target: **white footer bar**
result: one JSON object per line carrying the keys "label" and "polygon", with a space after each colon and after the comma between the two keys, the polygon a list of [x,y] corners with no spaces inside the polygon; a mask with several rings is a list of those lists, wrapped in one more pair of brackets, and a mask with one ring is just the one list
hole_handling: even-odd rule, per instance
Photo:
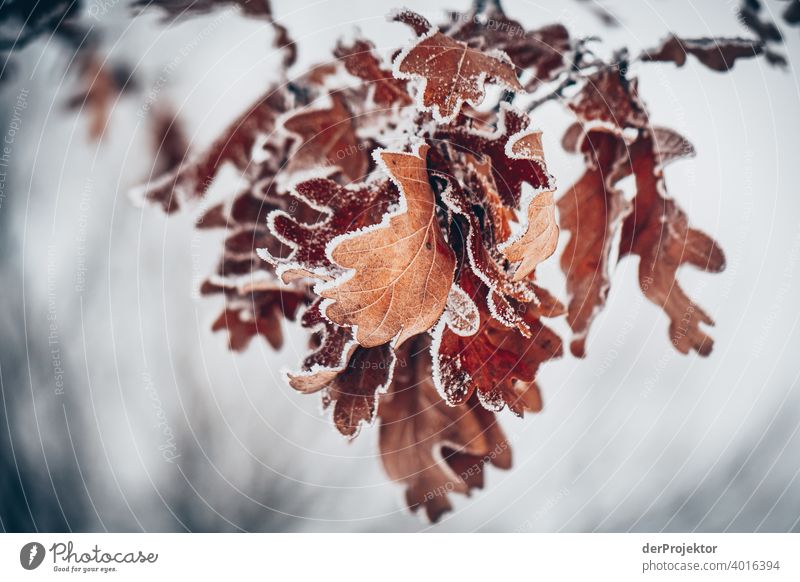
{"label": "white footer bar", "polygon": [[483,582],[520,580],[569,581],[685,580],[690,581],[800,581],[800,536],[793,534],[179,534],[5,534],[0,535],[0,580],[185,580],[197,575],[202,580],[303,580],[328,582],[370,580],[393,582],[450,580]]}

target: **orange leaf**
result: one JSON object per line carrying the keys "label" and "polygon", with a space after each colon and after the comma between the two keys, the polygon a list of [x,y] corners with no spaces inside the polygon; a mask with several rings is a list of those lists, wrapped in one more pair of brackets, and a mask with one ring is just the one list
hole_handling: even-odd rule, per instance
{"label": "orange leaf", "polygon": [[[537,194],[527,202],[527,223],[521,235],[500,245],[499,249],[511,263],[521,262],[513,278],[518,281],[532,273],[537,265],[552,255],[557,246],[559,231],[555,216],[555,208],[552,191],[545,190]],[[532,131],[518,137],[509,143],[508,149],[511,158],[537,161],[545,168],[544,156],[540,131]]]}
{"label": "orange leaf", "polygon": [[353,271],[319,287],[320,295],[326,299],[325,315],[337,324],[357,327],[356,338],[361,345],[367,347],[377,346],[396,338],[398,346],[413,335],[427,331],[437,320],[444,309],[453,278],[455,258],[441,231],[437,220],[435,199],[428,180],[425,159],[429,146],[421,145],[419,155],[378,150],[376,157],[386,168],[401,192],[400,207],[397,213],[385,216],[382,224],[339,237],[332,241],[329,253],[334,262]]}

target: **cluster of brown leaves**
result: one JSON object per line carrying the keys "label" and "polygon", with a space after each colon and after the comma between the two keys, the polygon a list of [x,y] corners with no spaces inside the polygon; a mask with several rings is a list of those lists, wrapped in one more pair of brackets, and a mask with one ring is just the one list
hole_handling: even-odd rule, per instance
{"label": "cluster of brown leaves", "polygon": [[[451,508],[447,493],[482,488],[486,464],[508,469],[512,454],[495,416],[504,408],[519,416],[542,409],[542,398],[536,379],[540,364],[563,355],[562,341],[545,320],[565,314],[573,332],[572,353],[583,356],[589,327],[608,295],[610,257],[638,256],[641,291],[669,315],[671,340],[678,351],[708,354],[713,344],[701,327],[712,319],[689,299],[675,281],[678,267],[687,263],[714,273],[724,268],[724,257],[712,239],[689,226],[687,217],[666,193],[663,165],[693,152],[688,142],[670,130],[651,126],[624,52],[608,63],[597,60],[559,24],[529,31],[503,13],[498,2],[480,3],[470,14],[456,14],[440,29],[409,10],[394,13],[394,19],[409,26],[417,37],[386,61],[366,38],[336,47],[336,60],[268,91],[205,151],[184,153],[167,117],[159,134],[171,170],[143,187],[144,198],[170,212],[202,196],[223,165],[234,165],[247,185],[241,191],[204,211],[199,227],[225,229],[224,252],[216,271],[202,286],[203,293],[224,295],[227,302],[213,329],[227,331],[231,350],[242,350],[259,334],[277,349],[282,344],[281,320],[298,320],[310,335],[309,354],[286,379],[300,393],[320,393],[338,431],[351,439],[364,426],[378,420],[382,461],[390,477],[404,484],[409,508],[424,508],[432,521]],[[556,200],[554,180],[546,167],[541,135],[522,106],[526,93],[556,85],[553,97],[571,89],[566,102],[576,121],[562,140],[567,150],[584,156],[586,172]],[[714,70],[728,70],[735,60],[764,52],[762,41],[670,38],[637,60],[683,63],[689,53]],[[536,267],[556,251],[560,228],[569,237],[560,261],[567,279],[567,307],[536,283]],[[627,201],[617,184],[632,174],[636,195]],[[291,47],[285,29],[277,30],[283,47]]]}

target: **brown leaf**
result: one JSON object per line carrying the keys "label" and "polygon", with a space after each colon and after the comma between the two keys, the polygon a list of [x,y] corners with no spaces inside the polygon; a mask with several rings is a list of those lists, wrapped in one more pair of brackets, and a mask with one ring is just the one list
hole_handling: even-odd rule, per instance
{"label": "brown leaf", "polygon": [[429,519],[434,522],[452,508],[448,495],[452,493],[469,494],[471,489],[484,487],[484,465],[490,464],[506,470],[511,467],[511,451],[506,439],[493,414],[482,408],[475,398],[464,404],[453,406],[446,404],[437,393],[431,380],[431,361],[429,355],[429,342],[426,336],[418,336],[400,349],[393,379],[389,391],[381,400],[379,409],[380,423],[380,447],[383,464],[390,478],[406,485],[406,503],[413,512],[423,507]]}
{"label": "brown leaf", "polygon": [[301,371],[289,374],[289,383],[296,390],[308,393],[318,391],[333,379],[340,372],[344,370],[353,352],[357,346],[350,328],[335,325],[323,316],[320,307],[322,300],[317,297],[304,313],[301,319],[302,326],[313,331],[311,338],[312,352],[304,358]]}
{"label": "brown leaf", "polygon": [[763,52],[764,48],[762,41],[739,38],[708,38],[684,39],[671,34],[659,47],[646,51],[641,57],[643,61],[674,62],[677,66],[683,66],[689,54],[693,55],[703,64],[713,70],[721,72],[730,70],[738,59],[755,57]]}
{"label": "brown leaf", "polygon": [[347,369],[341,373],[327,386],[323,401],[325,408],[332,407],[334,424],[342,435],[352,438],[356,437],[362,425],[370,425],[376,417],[378,398],[388,387],[395,364],[395,355],[393,350],[387,345],[370,348],[357,347],[351,357]]}
{"label": "brown leaf", "polygon": [[516,213],[511,209],[503,205],[493,176],[491,158],[477,158],[468,154],[467,161],[468,178],[474,177],[473,182],[469,184],[473,190],[481,193],[482,199],[486,202],[485,206],[491,225],[491,231],[493,243],[498,244],[507,241],[511,235],[511,222],[516,220]]}
{"label": "brown leaf", "polygon": [[464,42],[476,50],[485,50],[498,49],[504,52],[518,69],[528,69],[535,75],[526,85],[526,90],[532,91],[542,83],[550,81],[567,68],[569,63],[568,58],[573,49],[572,43],[566,28],[560,24],[549,25],[539,29],[526,31],[518,21],[509,18],[496,4],[488,5],[481,13],[474,11],[464,14],[455,12],[451,14],[451,22],[441,31],[456,40]]}
{"label": "brown leaf", "polygon": [[179,167],[168,173],[153,180],[134,191],[134,197],[161,205],[165,212],[170,213],[177,211],[185,202],[202,198],[224,164],[230,163],[242,172],[252,164],[251,153],[254,145],[259,136],[270,134],[274,128],[276,118],[288,106],[285,95],[275,90],[270,90],[243,114],[227,127],[225,131],[208,147],[199,153],[190,156],[181,163]]}
{"label": "brown leaf", "polygon": [[561,256],[561,266],[566,276],[569,300],[567,320],[573,332],[571,351],[577,357],[585,356],[585,344],[590,325],[605,303],[610,286],[609,271],[609,259],[615,234],[628,207],[622,193],[616,186],[617,182],[630,173],[625,142],[612,133],[604,131],[589,131],[581,146],[588,166],[583,176],[562,195],[558,202],[561,228],[571,234]]}
{"label": "brown leaf", "polygon": [[428,20],[419,14],[407,9],[402,9],[394,11],[390,16],[391,21],[400,22],[410,27],[418,36],[422,36],[431,31],[433,27]]}
{"label": "brown leaf", "polygon": [[534,382],[539,365],[546,360],[560,357],[563,352],[561,340],[554,332],[541,323],[539,311],[535,305],[517,305],[529,331],[529,337],[524,337],[515,329],[505,327],[489,314],[485,307],[487,288],[467,270],[462,270],[459,282],[461,289],[478,306],[479,322],[472,334],[464,333],[463,327],[452,324],[450,309],[434,331],[433,354],[433,378],[440,392],[451,405],[464,403],[477,391],[478,399],[485,408],[497,412],[507,405],[515,414],[522,416],[524,411],[541,411],[541,398],[538,388]]}
{"label": "brown leaf", "polygon": [[335,52],[336,57],[343,60],[346,70],[351,74],[365,81],[370,85],[374,102],[381,107],[390,107],[395,104],[402,106],[411,104],[412,100],[406,90],[406,82],[394,78],[391,71],[382,69],[379,59],[373,54],[374,45],[366,40],[356,40],[351,47],[340,43]]}
{"label": "brown leaf", "polygon": [[337,168],[352,181],[363,179],[368,167],[368,162],[366,149],[356,136],[353,118],[341,95],[331,94],[331,106],[327,108],[309,108],[292,114],[283,120],[283,128],[300,139],[292,152],[285,172],[289,175],[321,168]]}
{"label": "brown leaf", "polygon": [[394,63],[395,76],[404,79],[423,79],[420,103],[420,109],[432,112],[435,119],[442,123],[450,122],[457,116],[464,101],[476,106],[482,102],[485,96],[485,83],[497,84],[518,91],[522,90],[513,66],[506,55],[500,51],[478,51],[439,32],[423,36],[409,48],[400,53]]}
{"label": "brown leaf", "polygon": [[703,356],[710,354],[714,342],[700,328],[701,323],[713,326],[713,320],[683,292],[676,280],[678,267],[688,263],[708,272],[721,272],[725,266],[725,258],[717,243],[707,235],[688,226],[688,219],[673,200],[661,195],[665,190],[662,172],[651,137],[645,133],[631,148],[632,167],[636,180],[637,193],[633,201],[633,209],[623,223],[620,258],[628,254],[640,255],[639,280],[641,289],[648,299],[663,309],[670,319],[669,331],[671,340],[676,349],[684,354],[693,349]]}
{"label": "brown leaf", "polygon": [[[296,313],[304,301],[304,295],[288,290],[283,291],[273,290],[255,292],[249,295],[244,296],[231,292],[223,311],[212,326],[212,331],[227,330],[229,335],[229,348],[235,351],[244,351],[256,335],[262,335],[275,350],[280,349],[283,343],[281,324],[283,318],[294,320]],[[219,292],[224,290],[207,282],[203,290],[204,294]]]}
{"label": "brown leaf", "polygon": [[458,126],[441,128],[436,134],[437,139],[445,140],[458,149],[464,151],[473,156],[483,156],[491,161],[492,174],[501,200],[509,208],[518,208],[522,197],[522,183],[528,183],[536,190],[553,190],[552,180],[544,163],[538,132],[530,128],[530,120],[526,114],[505,103],[501,105],[496,131],[492,132],[479,131],[472,128],[465,122]]}
{"label": "brown leaf", "polygon": [[291,254],[282,260],[272,256],[266,258],[280,265],[280,273],[286,282],[286,276],[292,277],[300,273],[329,278],[332,266],[326,254],[327,245],[337,236],[379,223],[390,206],[397,202],[399,194],[393,183],[387,179],[374,183],[344,187],[331,180],[315,179],[299,183],[295,188],[294,197],[319,211],[314,223],[309,224],[297,220],[296,215],[280,210],[272,212],[267,219],[270,231],[282,242],[292,248]]}
{"label": "brown leaf", "polygon": [[330,256],[340,266],[354,271],[319,287],[319,294],[328,299],[324,314],[338,325],[357,326],[356,336],[359,343],[366,348],[381,345],[395,338],[398,346],[410,337],[428,330],[442,314],[452,281],[455,264],[454,255],[444,238],[437,221],[435,198],[428,181],[425,157],[429,147],[423,144],[415,154],[378,150],[377,155],[401,193],[400,208],[396,213],[387,215],[381,224],[340,238],[332,243]]}
{"label": "brown leaf", "polygon": [[516,327],[524,334],[528,334],[529,330],[523,319],[510,302],[514,299],[526,302],[533,301],[535,297],[532,284],[525,281],[513,281],[487,246],[487,241],[484,236],[485,231],[478,217],[479,213],[475,208],[482,208],[471,203],[465,190],[455,181],[440,174],[436,174],[449,184],[441,194],[441,198],[447,207],[455,216],[451,236],[451,245],[457,252],[459,256],[466,254],[466,262],[469,269],[491,289],[483,298],[486,302],[486,306],[496,319],[507,327]]}
{"label": "brown leaf", "polygon": [[510,262],[521,262],[514,275],[514,279],[518,281],[528,277],[535,269],[537,265],[547,259],[555,252],[558,243],[559,229],[556,221],[554,200],[552,191],[545,191],[538,194],[529,201],[527,208],[527,223],[523,232],[519,238],[513,239],[499,248]]}
{"label": "brown leaf", "polygon": [[182,125],[172,109],[168,107],[161,107],[153,113],[152,120],[153,128],[151,132],[152,138],[152,146],[155,153],[152,175],[158,175],[164,174],[178,168],[185,158],[189,149],[189,142]]}
{"label": "brown leaf", "polygon": [[370,348],[364,348],[351,343],[344,351],[346,365],[340,369],[319,369],[303,374],[288,374],[289,382],[292,387],[304,393],[311,393],[324,390],[323,401],[325,408],[333,407],[333,423],[342,435],[353,438],[359,433],[362,424],[369,425],[374,420],[377,408],[378,396],[387,389],[395,364],[394,351],[387,345]]}
{"label": "brown leaf", "polygon": [[609,66],[602,69],[588,78],[579,92],[568,104],[583,124],[588,124],[593,127],[599,125],[609,131],[620,133],[627,128],[638,128],[646,126],[648,122],[647,112],[638,95],[637,80],[626,78],[623,70]]}
{"label": "brown leaf", "polygon": [[[531,274],[539,263],[550,257],[556,249],[559,233],[555,215],[555,208],[552,191],[544,190],[528,200],[526,209],[527,221],[520,236],[505,242],[499,246],[499,249],[511,263],[521,262],[514,275],[515,280],[521,280]],[[532,131],[509,142],[509,154],[513,159],[538,161],[545,168],[544,155],[541,139],[541,131]]]}

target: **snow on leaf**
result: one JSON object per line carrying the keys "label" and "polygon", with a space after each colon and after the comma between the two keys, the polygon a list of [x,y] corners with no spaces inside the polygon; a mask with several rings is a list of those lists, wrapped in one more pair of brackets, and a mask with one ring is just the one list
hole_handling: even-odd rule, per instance
{"label": "snow on leaf", "polygon": [[400,79],[422,79],[419,107],[425,111],[432,111],[435,120],[441,123],[448,123],[456,118],[464,102],[477,106],[485,99],[485,83],[497,84],[516,91],[522,90],[513,65],[506,54],[499,50],[481,51],[470,48],[467,44],[457,41],[434,29],[423,35],[411,46],[400,53],[394,60],[394,75]]}
{"label": "snow on leaf", "polygon": [[[434,381],[441,395],[452,405],[466,402],[476,391],[481,404],[489,410],[498,411],[507,405],[515,414],[522,416],[525,411],[540,411],[541,399],[538,388],[534,382],[539,365],[544,361],[562,356],[562,342],[555,333],[540,322],[540,313],[534,304],[518,306],[529,332],[529,337],[522,337],[518,331],[499,324],[486,310],[479,307],[480,323],[478,331],[473,336],[466,336],[453,330],[448,321],[442,320],[435,329],[432,347]],[[487,288],[467,270],[462,270],[459,284],[478,306],[484,305]]]}
{"label": "snow on leaf", "polygon": [[326,252],[327,245],[337,236],[379,223],[391,205],[396,203],[398,196],[397,187],[389,180],[355,186],[344,187],[329,179],[314,179],[297,184],[293,193],[294,197],[317,211],[317,220],[310,224],[298,220],[296,215],[283,210],[273,211],[268,217],[268,228],[278,239],[292,248],[291,254],[283,260],[269,255],[268,249],[263,250],[266,258],[280,265],[283,276],[304,272],[309,274],[330,271],[332,266]]}
{"label": "snow on leaf", "polygon": [[319,391],[347,366],[351,355],[357,346],[354,340],[351,329],[336,325],[324,317],[320,309],[321,299],[317,298],[304,313],[301,319],[302,326],[313,331],[311,338],[312,351],[304,358],[301,371],[287,374],[290,386],[301,392],[308,393]]}
{"label": "snow on leaf", "polygon": [[445,180],[448,185],[440,196],[446,207],[454,213],[456,222],[456,231],[451,237],[451,244],[457,252],[464,249],[469,267],[492,291],[483,297],[487,304],[487,308],[504,325],[511,327],[517,326],[524,335],[528,333],[527,325],[510,303],[513,299],[527,302],[535,299],[532,285],[523,281],[514,281],[488,250],[484,241],[482,225],[463,188],[456,181],[437,174],[441,179]]}
{"label": "snow on leaf", "polygon": [[329,300],[324,307],[325,316],[338,324],[356,327],[356,338],[363,347],[378,346],[396,338],[398,346],[410,337],[430,329],[443,312],[453,279],[455,259],[438,225],[435,198],[428,181],[425,158],[429,147],[422,145],[417,154],[377,150],[375,155],[400,191],[400,204],[397,212],[385,216],[381,224],[338,237],[329,245],[329,255],[335,264],[351,271],[329,283],[318,285],[318,293]]}
{"label": "snow on leaf", "polygon": [[[482,156],[490,160],[493,177],[502,202],[509,208],[518,208],[522,197],[522,183],[529,183],[536,191],[553,189],[552,179],[543,162],[542,156],[534,151],[537,132],[529,130],[530,122],[526,114],[505,103],[501,105],[496,131],[489,133],[475,130],[467,126],[465,122],[456,127],[444,127],[437,132],[436,137],[447,141],[457,148],[474,156]],[[537,146],[541,149],[541,141]]]}
{"label": "snow on leaf", "polygon": [[464,404],[449,407],[438,395],[431,379],[431,365],[427,336],[418,336],[398,349],[398,360],[389,392],[382,398],[379,406],[380,426],[379,442],[382,462],[389,477],[405,486],[406,503],[412,511],[424,510],[429,520],[435,522],[446,512],[452,509],[449,493],[469,494],[472,489],[483,487],[485,465],[490,464],[506,470],[511,467],[511,449],[493,414],[480,406],[475,398]]}
{"label": "snow on leaf", "polygon": [[375,419],[379,395],[387,390],[395,364],[395,355],[388,345],[366,348],[352,344],[352,349],[346,350],[346,366],[338,371],[321,370],[303,376],[288,374],[290,384],[301,392],[310,393],[323,390],[323,403],[326,408],[332,408],[334,425],[342,435],[353,438],[358,434],[362,425],[370,425]]}
{"label": "snow on leaf", "polygon": [[465,336],[470,336],[478,332],[480,321],[480,315],[477,307],[471,297],[457,284],[453,284],[449,294],[443,319],[451,330],[458,335]]}

